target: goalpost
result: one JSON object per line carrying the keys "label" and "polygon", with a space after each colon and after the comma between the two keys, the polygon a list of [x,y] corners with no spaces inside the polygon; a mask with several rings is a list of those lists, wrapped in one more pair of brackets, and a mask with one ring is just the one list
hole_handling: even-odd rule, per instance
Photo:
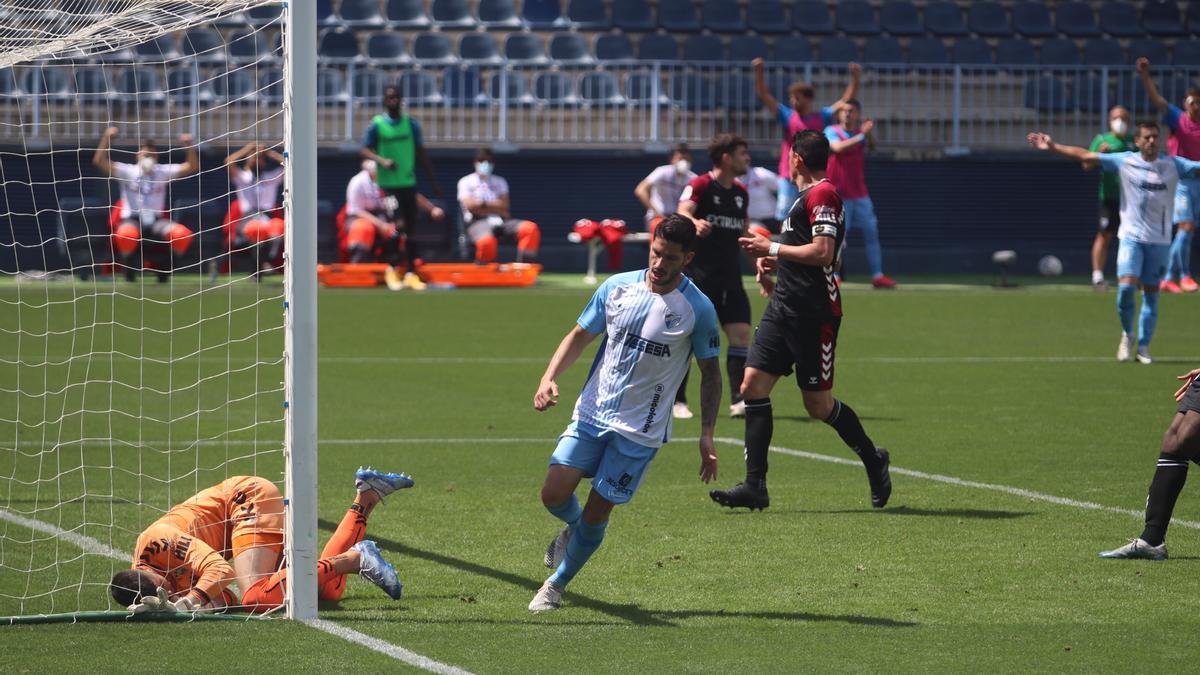
{"label": "goalpost", "polygon": [[[316,618],[316,49],[316,3],[273,0],[0,0],[0,615],[9,621],[123,619],[127,613],[108,596],[109,579],[130,564],[137,535],[172,506],[232,475],[259,475],[277,484],[285,498],[288,617]],[[264,196],[279,182],[277,210],[254,198],[239,218],[238,188]],[[283,220],[282,243],[273,223]]]}

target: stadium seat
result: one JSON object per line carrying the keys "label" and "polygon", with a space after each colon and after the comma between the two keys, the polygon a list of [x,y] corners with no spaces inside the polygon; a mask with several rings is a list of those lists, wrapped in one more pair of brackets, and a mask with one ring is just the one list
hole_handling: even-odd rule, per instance
{"label": "stadium seat", "polygon": [[237,30],[230,34],[228,41],[228,57],[231,62],[246,63],[262,60],[270,61],[274,59],[267,36],[260,30]]}
{"label": "stadium seat", "polygon": [[758,109],[761,105],[757,97],[753,80],[750,76],[728,73],[718,81],[718,101],[720,106],[732,111],[750,111]]}
{"label": "stadium seat", "polygon": [[1094,37],[1099,35],[1099,28],[1094,12],[1089,4],[1080,0],[1069,0],[1058,5],[1055,11],[1056,25],[1058,32],[1074,38]]}
{"label": "stadium seat", "polygon": [[1150,35],[1172,37],[1185,35],[1186,31],[1177,4],[1174,0],[1149,0],[1142,4],[1142,26]]}
{"label": "stadium seat", "polygon": [[[283,81],[283,71],[279,68],[270,68],[259,71],[256,95],[259,100],[271,106],[278,106],[282,104],[284,94]],[[318,69],[318,78],[321,71]]]}
{"label": "stadium seat", "polygon": [[[111,86],[105,69],[92,67],[79,67],[73,70],[74,89],[77,99],[86,103],[95,103],[102,102],[108,99],[110,95]],[[129,72],[128,67],[125,72]]]}
{"label": "stadium seat", "polygon": [[540,65],[548,62],[541,36],[533,33],[512,33],[505,39],[505,56],[507,60],[515,65]]}
{"label": "stadium seat", "polygon": [[793,6],[792,13],[792,27],[806,35],[832,35],[835,31],[833,20],[827,3],[822,0],[797,0]]}
{"label": "stadium seat", "polygon": [[437,86],[436,79],[433,74],[427,71],[409,71],[402,74],[399,83],[405,103],[409,106],[430,106],[442,104],[443,100]]}
{"label": "stadium seat", "polygon": [[178,58],[180,54],[177,41],[173,36],[161,35],[153,39],[139,44],[134,47],[135,56],[145,60],[168,60]]}
{"label": "stadium seat", "polygon": [[21,89],[11,68],[0,69],[0,97],[9,97],[21,95]]}
{"label": "stadium seat", "polygon": [[747,25],[737,0],[704,0],[702,12],[703,19],[702,24],[704,28],[717,33],[746,33]]}
{"label": "stadium seat", "polygon": [[1012,27],[1006,10],[1000,3],[989,0],[982,0],[971,4],[968,14],[968,25],[971,31],[981,36],[988,37],[1007,37],[1013,34]]}
{"label": "stadium seat", "polygon": [[985,40],[978,38],[960,38],[954,42],[951,58],[953,63],[963,65],[989,65],[993,63],[992,49]]}
{"label": "stadium seat", "polygon": [[274,5],[262,5],[250,8],[245,14],[245,21],[252,26],[259,26],[277,23],[280,19],[282,15],[282,4],[276,4]]}
{"label": "stadium seat", "polygon": [[468,0],[432,0],[431,13],[434,24],[444,30],[470,30],[477,27],[477,22],[471,13]]}
{"label": "stadium seat", "polygon": [[619,85],[616,78],[612,73],[603,71],[588,72],[582,76],[579,83],[579,93],[581,101],[595,105],[619,105],[624,102],[624,97],[620,94]]}
{"label": "stadium seat", "polygon": [[464,33],[459,44],[459,54],[463,62],[474,65],[495,65],[503,62],[496,39],[489,33]]}
{"label": "stadium seat", "polygon": [[489,30],[510,30],[522,28],[523,24],[517,13],[514,0],[480,0],[478,7],[479,24]]}
{"label": "stadium seat", "polygon": [[567,20],[574,29],[581,31],[597,31],[611,29],[613,22],[609,15],[606,3],[602,0],[570,0],[567,10]]}
{"label": "stadium seat", "polygon": [[424,0],[388,0],[386,7],[386,21],[393,28],[408,30],[427,30],[431,25],[431,21],[426,12]]}
{"label": "stadium seat", "polygon": [[955,37],[968,35],[968,31],[959,4],[946,0],[935,0],[926,5],[924,11],[924,18],[926,31],[938,37]]}
{"label": "stadium seat", "polygon": [[536,77],[534,83],[534,96],[541,104],[556,106],[567,106],[577,104],[578,100],[574,90],[574,84],[571,78],[564,73],[556,71],[540,72]]}
{"label": "stadium seat", "polygon": [[595,58],[600,61],[617,61],[633,59],[633,45],[626,35],[618,33],[604,34],[597,36],[594,45]]}
{"label": "stadium seat", "polygon": [[909,0],[886,0],[880,10],[880,26],[883,31],[893,36],[917,36],[925,34],[925,29],[921,23],[916,6]]}
{"label": "stadium seat", "polygon": [[717,61],[726,61],[725,49],[720,38],[714,35],[691,35],[685,39],[683,47],[683,59],[688,62]]}
{"label": "stadium seat", "polygon": [[179,105],[190,105],[193,100],[200,104],[209,104],[213,99],[212,83],[203,78],[197,84],[197,73],[195,69],[189,66],[170,69],[167,74],[167,86],[166,93],[169,100]]}
{"label": "stadium seat", "polygon": [[1067,39],[1057,38],[1043,41],[1040,51],[1039,63],[1043,65],[1078,65],[1080,61],[1080,53],[1074,41]]}
{"label": "stadium seat", "polygon": [[780,0],[750,0],[747,10],[747,24],[750,29],[760,34],[781,34],[788,33],[790,29],[784,5]]}
{"label": "stadium seat", "polygon": [[866,40],[863,47],[862,59],[864,63],[883,64],[895,64],[904,62],[903,52],[897,39],[893,37],[874,37]]}
{"label": "stadium seat", "polygon": [[1065,112],[1074,108],[1074,103],[1070,95],[1070,91],[1061,80],[1053,77],[1044,76],[1027,80],[1025,86],[1025,107],[1042,112]]}
{"label": "stadium seat", "polygon": [[875,17],[874,10],[866,0],[841,0],[837,6],[837,18],[836,25],[839,30],[847,35],[864,36],[879,35],[879,24]]}
{"label": "stadium seat", "polygon": [[569,23],[562,15],[559,0],[522,0],[522,16],[526,25],[535,30],[564,29],[569,27]]}
{"label": "stadium seat", "polygon": [[654,34],[642,37],[639,41],[637,47],[637,58],[641,60],[678,60],[678,45],[675,39],[670,35]]}
{"label": "stadium seat", "polygon": [[1086,41],[1083,48],[1083,63],[1089,66],[1118,66],[1126,64],[1125,54],[1119,43],[1115,40],[1103,38],[1093,38]]}
{"label": "stadium seat", "polygon": [[374,32],[368,37],[366,52],[367,60],[376,65],[387,65],[408,63],[410,59],[408,55],[404,38],[400,33],[388,30]]}
{"label": "stadium seat", "polygon": [[323,106],[339,106],[346,105],[350,100],[346,88],[345,77],[341,69],[318,69],[316,86],[317,90],[317,104]]}
{"label": "stadium seat", "polygon": [[564,33],[555,35],[550,40],[549,49],[550,58],[555,61],[558,65],[574,67],[594,65],[595,61],[584,37],[577,33]]}
{"label": "stadium seat", "polygon": [[941,39],[934,37],[918,37],[911,40],[909,44],[907,59],[907,63],[924,65],[935,64],[949,64],[949,57],[945,45]]}
{"label": "stadium seat", "polygon": [[807,38],[800,36],[786,36],[777,38],[774,43],[774,61],[784,63],[800,63],[811,61],[814,53],[811,44]]}
{"label": "stadium seat", "polygon": [[453,52],[449,38],[444,33],[420,33],[414,39],[412,45],[412,55],[415,61],[423,65],[446,65],[455,63],[456,59]]}
{"label": "stadium seat", "polygon": [[1187,27],[1190,32],[1195,35],[1200,35],[1200,3],[1190,2],[1186,13]]}
{"label": "stadium seat", "polygon": [[624,95],[627,101],[633,105],[650,106],[655,102],[655,84],[658,89],[657,101],[659,105],[670,105],[670,99],[664,86],[652,73],[644,72],[636,72],[628,75],[625,80]]}
{"label": "stadium seat", "polygon": [[688,32],[699,32],[701,25],[695,7],[690,0],[661,0],[658,4],[658,26],[671,33]]}
{"label": "stadium seat", "polygon": [[213,29],[193,28],[185,32],[180,41],[182,55],[194,57],[198,62],[209,63],[224,62],[226,57],[224,41],[220,33]]}
{"label": "stadium seat", "polygon": [[1012,65],[1031,66],[1037,64],[1037,57],[1033,43],[1020,38],[1006,38],[997,43],[995,59],[995,64],[1006,65]]}
{"label": "stadium seat", "polygon": [[396,78],[380,70],[369,69],[365,70],[356,70],[351,81],[351,99],[360,103],[367,108],[376,108],[382,104],[383,90],[396,82]]}
{"label": "stadium seat", "polygon": [[1174,49],[1173,64],[1179,66],[1200,67],[1200,41],[1190,40],[1180,40],[1175,43]]}
{"label": "stadium seat", "polygon": [[332,6],[332,0],[316,0],[316,10],[318,26],[325,26],[334,25],[341,22],[334,12]]}
{"label": "stadium seat", "polygon": [[615,27],[626,32],[650,32],[655,30],[656,24],[649,5],[645,0],[614,0],[612,7],[613,22]]}
{"label": "stadium seat", "polygon": [[1142,57],[1148,58],[1152,64],[1166,64],[1170,62],[1168,49],[1166,45],[1159,40],[1153,38],[1143,37],[1131,41],[1127,50],[1128,56],[1128,61],[1131,63]]}
{"label": "stadium seat", "polygon": [[1056,35],[1056,30],[1052,22],[1049,9],[1046,4],[1039,2],[1031,2],[1027,1],[1014,5],[1012,12],[1012,27],[1017,33],[1026,37],[1052,37]]}
{"label": "stadium seat", "polygon": [[342,28],[326,29],[320,36],[317,53],[323,60],[339,62],[355,61],[361,59],[361,54],[357,34],[353,31]]}
{"label": "stadium seat", "polygon": [[71,94],[71,83],[63,68],[46,68],[37,66],[26,70],[22,79],[22,88],[26,94],[44,96],[55,98],[66,97]]}
{"label": "stadium seat", "polygon": [[475,106],[486,104],[488,100],[483,92],[479,70],[472,67],[464,68],[449,68],[443,71],[442,78],[442,94],[444,99],[449,105],[458,107]]}
{"label": "stadium seat", "polygon": [[759,57],[766,59],[770,57],[770,47],[764,39],[756,36],[737,35],[730,39],[730,60],[736,63],[744,63]]}
{"label": "stadium seat", "polygon": [[378,0],[341,0],[338,13],[341,23],[348,26],[369,27],[380,27],[385,23],[381,14]]}
{"label": "stadium seat", "polygon": [[860,60],[858,49],[853,41],[844,37],[830,36],[822,39],[819,48],[819,56],[816,60],[822,63],[843,63]]}
{"label": "stadium seat", "polygon": [[[1105,91],[1107,84],[1099,77],[1093,74],[1080,74],[1072,79],[1073,91],[1077,109],[1087,113],[1103,113],[1105,104]],[[1114,100],[1108,97],[1109,106]]]}
{"label": "stadium seat", "polygon": [[670,97],[680,106],[693,111],[707,111],[716,108],[716,92],[712,82],[708,77],[693,73],[675,75],[670,81]]}
{"label": "stadium seat", "polygon": [[1135,7],[1130,3],[1117,0],[1108,0],[1100,6],[1099,17],[1100,30],[1110,36],[1117,37],[1138,37],[1145,34]]}
{"label": "stadium seat", "polygon": [[528,81],[524,74],[511,70],[503,70],[493,73],[489,83],[489,94],[492,100],[498,103],[504,98],[509,106],[525,106],[532,105],[534,101],[533,97],[529,90]]}
{"label": "stadium seat", "polygon": [[233,104],[243,105],[256,103],[258,86],[253,73],[250,69],[238,69],[220,73],[212,79],[213,95],[219,100]]}

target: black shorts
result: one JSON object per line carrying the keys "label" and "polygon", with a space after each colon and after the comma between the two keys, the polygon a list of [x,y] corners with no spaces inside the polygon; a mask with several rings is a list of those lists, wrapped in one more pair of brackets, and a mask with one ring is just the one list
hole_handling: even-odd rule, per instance
{"label": "black shorts", "polygon": [[715,307],[718,319],[721,325],[740,323],[749,324],[751,319],[750,303],[741,276],[733,274],[713,277],[705,277],[695,282],[698,288],[708,297]]}
{"label": "black shorts", "polygon": [[384,188],[385,194],[396,199],[396,212],[393,220],[401,231],[405,231],[411,236],[414,231],[419,212],[416,187],[406,187],[404,188]]}
{"label": "black shorts", "polygon": [[1119,228],[1120,224],[1120,206],[1119,201],[1103,201],[1099,203],[1099,209],[1098,232],[1106,234],[1115,234]]}
{"label": "black shorts", "polygon": [[1197,377],[1191,384],[1179,404],[1178,412],[1185,413],[1190,411],[1200,413],[1200,377]]}
{"label": "black shorts", "polygon": [[780,376],[788,376],[795,369],[799,388],[808,391],[820,391],[829,390],[833,387],[836,344],[841,318],[789,318],[769,307],[762,316],[754,337],[745,366]]}

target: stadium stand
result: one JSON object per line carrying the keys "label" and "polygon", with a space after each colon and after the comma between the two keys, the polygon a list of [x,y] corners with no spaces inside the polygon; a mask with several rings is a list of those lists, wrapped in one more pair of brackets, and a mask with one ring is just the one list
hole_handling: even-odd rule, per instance
{"label": "stadium stand", "polygon": [[272,49],[267,35],[260,30],[245,29],[232,32],[229,37],[228,49],[228,58],[231,62],[240,63],[245,63],[263,60],[274,60]]}
{"label": "stadium stand", "polygon": [[478,24],[471,12],[469,0],[432,0],[431,15],[436,26],[444,30],[471,30],[476,28]]}
{"label": "stadium stand", "polygon": [[834,36],[821,39],[817,61],[824,63],[843,63],[860,60],[859,50],[855,42],[848,38]]}
{"label": "stadium stand", "polygon": [[627,36],[620,34],[603,34],[596,37],[594,45],[595,58],[599,61],[618,61],[629,60],[633,58],[633,45]]}
{"label": "stadium stand", "polygon": [[862,58],[864,63],[875,64],[899,63],[904,61],[903,51],[898,40],[892,37],[873,37],[866,40],[863,47]]}
{"label": "stadium stand", "polygon": [[910,40],[908,52],[908,63],[925,65],[940,64],[945,64],[950,61],[944,43],[940,39],[932,37],[920,37]]}
{"label": "stadium stand", "polygon": [[549,63],[541,37],[532,33],[512,33],[505,39],[505,57],[510,64],[521,66],[534,66]]}
{"label": "stadium stand", "polygon": [[968,25],[971,31],[981,36],[988,37],[1007,37],[1013,34],[1011,23],[1007,11],[1000,3],[987,0],[981,0],[970,5],[968,16]]}
{"label": "stadium stand", "polygon": [[657,27],[649,4],[643,0],[614,0],[612,13],[614,26],[618,29],[630,32],[651,32]]}
{"label": "stadium stand", "polygon": [[529,90],[528,80],[523,74],[510,70],[504,70],[493,74],[489,84],[489,94],[492,99],[498,102],[504,99],[509,107],[518,107],[531,105],[534,101],[533,97]]}
{"label": "stadium stand", "polygon": [[1187,34],[1176,2],[1164,0],[1151,0],[1143,4],[1142,17],[1142,26],[1150,35],[1164,37],[1179,37]]}
{"label": "stadium stand", "polygon": [[561,7],[558,0],[522,0],[522,17],[527,26],[536,30],[565,29],[569,25],[567,20],[562,16]]}
{"label": "stadium stand", "polygon": [[695,7],[690,0],[661,0],[658,4],[658,26],[664,30],[672,33],[689,32],[698,32],[702,27]]}
{"label": "stadium stand", "polygon": [[355,72],[351,83],[354,98],[368,108],[376,108],[381,105],[384,88],[395,82],[396,78],[380,70],[371,69],[367,70],[359,70]]}
{"label": "stadium stand", "polygon": [[748,27],[740,7],[735,0],[704,0],[702,12],[703,17],[702,24],[704,28],[719,33],[744,33]]}
{"label": "stadium stand", "polygon": [[1043,65],[1078,65],[1080,61],[1080,52],[1074,41],[1068,39],[1056,38],[1043,41],[1040,51],[1039,63]]}
{"label": "stadium stand", "polygon": [[1149,37],[1142,37],[1130,41],[1128,48],[1128,59],[1133,62],[1138,58],[1144,57],[1149,59],[1152,63],[1165,64],[1170,62],[1169,52],[1167,47],[1164,43],[1157,39]]}
{"label": "stadium stand", "polygon": [[567,19],[573,29],[580,31],[596,31],[607,30],[612,27],[612,22],[607,5],[603,0],[570,0],[567,11]]}
{"label": "stadium stand", "polygon": [[386,8],[386,20],[389,26],[394,29],[411,30],[424,30],[430,27],[431,21],[427,14],[424,0],[388,0]]}
{"label": "stadium stand", "polygon": [[1124,51],[1116,40],[1102,38],[1092,38],[1085,42],[1083,50],[1083,62],[1091,66],[1119,66],[1127,63]]}
{"label": "stadium stand", "polygon": [[333,62],[345,62],[361,60],[362,56],[357,35],[354,31],[343,28],[325,30],[319,37],[318,54],[323,59]]}
{"label": "stadium stand", "polygon": [[73,83],[77,98],[83,102],[94,103],[101,103],[109,98],[111,89],[106,70],[92,67],[82,67],[75,70],[73,74]]}
{"label": "stadium stand", "polygon": [[774,48],[774,60],[781,62],[788,62],[799,63],[813,60],[813,48],[808,39],[802,36],[786,36],[775,39]]}
{"label": "stadium stand", "polygon": [[194,28],[185,32],[180,41],[181,50],[182,54],[195,57],[198,62],[211,63],[223,62],[225,58],[224,40],[219,32],[214,29],[198,29]]}
{"label": "stadium stand", "polygon": [[784,4],[779,0],[750,0],[747,10],[747,24],[750,29],[761,35],[776,34],[787,34],[790,29]]}
{"label": "stadium stand", "polygon": [[503,58],[500,54],[499,47],[495,37],[486,33],[468,33],[463,35],[459,43],[459,55],[463,63],[474,65],[498,65],[503,63]]}
{"label": "stadium stand", "polygon": [[838,3],[836,26],[843,33],[853,36],[874,36],[879,34],[880,30],[879,24],[875,17],[874,10],[866,0],[843,0]]}
{"label": "stadium stand", "polygon": [[1088,3],[1077,0],[1070,0],[1057,5],[1055,12],[1056,28],[1059,33],[1072,38],[1082,38],[1099,36],[1100,32],[1095,14]]}
{"label": "stadium stand", "polygon": [[573,80],[564,73],[557,71],[548,71],[537,74],[534,83],[534,96],[539,102],[560,107],[577,104],[579,101],[575,94]]}
{"label": "stadium stand", "polygon": [[770,48],[766,40],[758,36],[738,35],[730,38],[729,51],[729,59],[736,63],[745,63],[759,57],[766,59],[770,57]]}
{"label": "stadium stand", "polygon": [[1192,2],[1188,4],[1186,15],[1187,26],[1190,33],[1194,35],[1200,35],[1200,3]]}
{"label": "stadium stand", "polygon": [[406,104],[412,106],[422,106],[435,105],[441,103],[443,99],[438,87],[436,78],[430,73],[426,71],[409,71],[402,74],[400,78],[400,87]]}
{"label": "stadium stand", "polygon": [[379,31],[371,34],[368,39],[366,49],[366,60],[373,65],[403,65],[410,61],[403,35],[393,31]]}
{"label": "stadium stand", "polygon": [[926,30],[933,35],[941,37],[951,37],[966,36],[968,32],[961,8],[956,4],[947,0],[935,0],[925,5],[924,16]]}
{"label": "stadium stand", "polygon": [[718,83],[718,99],[726,109],[733,111],[752,111],[761,107],[755,91],[753,79],[748,76],[733,74],[725,74]]}
{"label": "stadium stand", "polygon": [[339,5],[338,15],[340,19],[340,23],[346,26],[370,28],[383,26],[385,22],[378,2],[373,0],[342,0]]}
{"label": "stadium stand", "polygon": [[595,71],[584,74],[580,79],[578,86],[580,98],[584,103],[595,104],[620,105],[624,103],[624,98],[620,93],[619,84],[616,77],[612,73],[604,71]]}
{"label": "stadium stand", "polygon": [[473,67],[448,68],[443,74],[442,93],[443,98],[449,105],[459,107],[487,104],[488,100],[487,96],[483,93],[480,73],[478,69]]}
{"label": "stadium stand", "polygon": [[996,46],[995,64],[1031,66],[1037,63],[1037,57],[1035,48],[1031,42],[1020,38],[1008,38],[1000,41]]}
{"label": "stadium stand", "polygon": [[1044,3],[1026,1],[1014,6],[1012,12],[1012,24],[1015,32],[1026,37],[1039,38],[1046,38],[1056,35],[1056,30],[1053,24],[1048,6]]}
{"label": "stadium stand", "polygon": [[412,57],[418,63],[426,66],[451,65],[457,62],[449,38],[443,33],[421,33],[416,36],[412,44]]}
{"label": "stadium stand", "polygon": [[828,4],[819,0],[797,0],[792,8],[792,25],[794,29],[807,35],[827,35],[832,34],[836,31]]}
{"label": "stadium stand", "polygon": [[962,38],[955,41],[951,57],[953,63],[964,65],[991,65],[993,61],[992,49],[985,40],[978,38]]}
{"label": "stadium stand", "polygon": [[560,66],[577,68],[593,66],[595,62],[590,49],[584,37],[577,33],[554,34],[549,45],[549,57]]}
{"label": "stadium stand", "polygon": [[908,0],[886,0],[880,8],[880,26],[882,30],[892,36],[915,36],[924,35],[925,31],[920,20],[916,6]]}
{"label": "stadium stand", "polygon": [[164,35],[143,43],[136,45],[134,51],[137,57],[147,60],[167,60],[177,58],[180,54],[177,40],[170,36]]}
{"label": "stadium stand", "polygon": [[689,35],[684,41],[683,50],[683,60],[690,62],[721,61],[726,60],[724,45],[718,36],[703,34]]}
{"label": "stadium stand", "polygon": [[524,24],[518,14],[514,0],[480,0],[478,7],[478,19],[480,25],[489,30],[510,30],[522,28]]}
{"label": "stadium stand", "polygon": [[1200,41],[1190,40],[1181,40],[1175,44],[1173,56],[1173,63],[1176,65],[1195,68],[1200,66]]}
{"label": "stadium stand", "polygon": [[1136,37],[1143,34],[1143,29],[1136,8],[1130,3],[1117,0],[1110,0],[1103,3],[1100,8],[1099,18],[1100,28],[1103,33],[1115,37]]}
{"label": "stadium stand", "polygon": [[637,48],[637,58],[641,60],[674,60],[678,58],[678,44],[673,37],[667,35],[656,34],[643,37],[639,41]]}

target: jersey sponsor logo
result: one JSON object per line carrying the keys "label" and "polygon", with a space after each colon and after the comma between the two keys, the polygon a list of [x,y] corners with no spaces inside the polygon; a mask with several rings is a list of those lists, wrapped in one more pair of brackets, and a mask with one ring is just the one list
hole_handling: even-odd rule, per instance
{"label": "jersey sponsor logo", "polygon": [[814,222],[820,221],[831,222],[835,223],[839,221],[841,215],[837,209],[828,205],[818,205],[813,210],[811,216]]}
{"label": "jersey sponsor logo", "polygon": [[670,346],[666,344],[652,341],[635,334],[629,334],[625,339],[623,346],[638,351],[654,356],[664,357],[668,358],[671,357]]}
{"label": "jersey sponsor logo", "polygon": [[664,321],[666,328],[670,329],[674,329],[681,325],[683,318],[681,315],[675,313],[668,309],[665,316]]}
{"label": "jersey sponsor logo", "polygon": [[1142,181],[1138,186],[1140,189],[1148,191],[1167,191],[1167,184],[1156,182]]}
{"label": "jersey sponsor logo", "polygon": [[642,433],[647,433],[654,422],[661,399],[665,388],[661,383],[655,386],[655,393],[651,400],[647,415],[642,428]]}
{"label": "jersey sponsor logo", "polygon": [[706,218],[707,222],[714,227],[722,229],[729,229],[741,231],[744,227],[745,220],[744,218],[719,215],[713,215]]}
{"label": "jersey sponsor logo", "polygon": [[781,234],[784,233],[794,231],[791,222],[791,217],[785,219],[781,226]]}

